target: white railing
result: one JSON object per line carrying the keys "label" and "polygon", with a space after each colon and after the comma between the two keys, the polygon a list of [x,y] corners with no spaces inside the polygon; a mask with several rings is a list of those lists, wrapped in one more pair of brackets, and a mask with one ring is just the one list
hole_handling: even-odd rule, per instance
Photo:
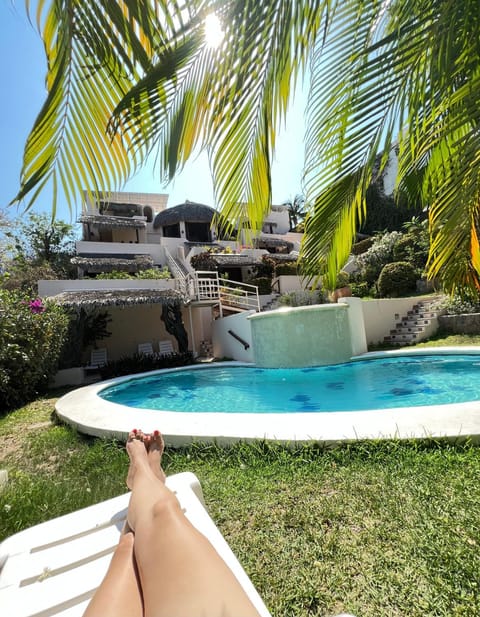
{"label": "white railing", "polygon": [[258,293],[258,287],[251,285],[225,279],[219,277],[217,272],[211,271],[197,271],[197,272],[187,275],[186,279],[190,297],[199,302],[207,302],[218,301],[221,315],[223,315],[223,306],[238,311],[251,310],[260,311],[260,305]]}
{"label": "white railing", "polygon": [[258,287],[252,285],[220,278],[219,280],[220,286],[220,296],[222,305],[241,310],[254,310],[258,312],[260,311],[260,304],[258,292]]}
{"label": "white railing", "polygon": [[224,279],[218,276],[218,272],[212,271],[198,271],[191,273],[185,273],[167,249],[165,247],[165,253],[169,269],[176,280],[176,286],[186,300],[201,302],[218,302],[220,309],[220,315],[223,316],[223,307],[227,307],[232,310],[239,311],[251,310],[260,311],[260,304],[257,286]]}
{"label": "white railing", "polygon": [[190,299],[191,294],[190,293],[188,282],[188,277],[180,267],[176,259],[174,259],[168,249],[164,247],[165,254],[167,262],[169,269],[173,276],[176,282],[176,286],[177,290],[181,292],[185,299]]}

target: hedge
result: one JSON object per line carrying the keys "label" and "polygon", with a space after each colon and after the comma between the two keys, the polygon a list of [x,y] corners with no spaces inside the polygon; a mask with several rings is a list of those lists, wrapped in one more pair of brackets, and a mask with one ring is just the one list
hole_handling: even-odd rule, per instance
{"label": "hedge", "polygon": [[68,317],[63,309],[52,304],[44,305],[40,299],[31,299],[18,292],[4,290],[0,290],[0,409],[4,412],[22,405],[31,400],[46,390],[51,379],[56,372],[59,357],[66,335],[68,324]]}

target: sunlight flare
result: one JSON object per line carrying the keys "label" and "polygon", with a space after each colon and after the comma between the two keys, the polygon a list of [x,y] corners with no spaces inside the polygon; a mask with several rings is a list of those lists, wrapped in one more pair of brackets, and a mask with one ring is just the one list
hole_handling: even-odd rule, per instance
{"label": "sunlight flare", "polygon": [[221,25],[221,22],[217,15],[213,13],[211,13],[206,16],[205,21],[205,38],[206,42],[209,47],[216,48],[220,45],[223,40],[224,36],[224,32]]}

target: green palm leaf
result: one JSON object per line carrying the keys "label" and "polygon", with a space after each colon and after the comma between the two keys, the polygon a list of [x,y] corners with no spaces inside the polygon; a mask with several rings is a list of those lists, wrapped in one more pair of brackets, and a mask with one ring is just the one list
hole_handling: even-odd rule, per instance
{"label": "green palm leaf", "polygon": [[[231,226],[259,228],[271,202],[270,169],[278,129],[283,121],[296,84],[308,65],[310,80],[306,137],[305,198],[310,205],[302,254],[306,272],[314,276],[325,263],[331,285],[347,258],[356,229],[365,216],[365,194],[375,172],[379,152],[383,154],[381,169],[395,144],[399,157],[398,186],[409,186],[411,195],[420,195],[429,213],[431,241],[429,275],[442,278],[447,290],[466,285],[479,287],[479,237],[480,16],[477,0],[326,0],[224,0],[182,3],[153,0],[38,0],[37,18],[45,44],[49,66],[47,80],[48,96],[27,142],[21,188],[16,199],[34,198],[49,180],[64,189],[71,204],[84,187],[95,191],[116,188],[156,148],[162,177],[171,179],[193,153],[203,149],[209,154],[217,201]],[[222,18],[225,38],[218,50],[208,49],[203,38],[203,20],[210,10]]]}

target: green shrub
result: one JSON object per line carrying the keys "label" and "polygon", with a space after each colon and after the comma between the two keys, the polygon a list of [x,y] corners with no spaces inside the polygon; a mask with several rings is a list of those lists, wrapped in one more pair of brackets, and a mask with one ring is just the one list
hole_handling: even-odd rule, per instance
{"label": "green shrub", "polygon": [[109,379],[125,375],[134,374],[168,368],[173,368],[192,364],[194,361],[192,351],[184,353],[173,353],[166,355],[154,354],[150,355],[142,354],[135,354],[131,356],[121,358],[115,361],[111,361],[106,365],[100,368],[100,374],[102,379]]}
{"label": "green shrub", "polygon": [[167,266],[162,267],[164,268],[151,268],[139,271],[135,276],[135,278],[142,279],[168,279],[172,278],[169,270]]}
{"label": "green shrub", "polygon": [[82,308],[79,310],[69,310],[69,323],[65,340],[59,360],[59,368],[64,369],[81,366],[87,362],[86,352],[90,347],[95,345],[98,341],[111,337],[111,333],[108,329],[108,325],[112,320],[108,311],[88,310]]}
{"label": "green shrub", "polygon": [[427,263],[429,246],[428,238],[412,232],[403,235],[398,239],[393,248],[393,257],[395,261],[407,261],[417,268],[422,271]]}
{"label": "green shrub", "polygon": [[352,296],[359,298],[367,297],[372,296],[372,291],[370,285],[365,281],[361,281],[359,282],[353,282],[349,284],[352,294]]}
{"label": "green shrub", "polygon": [[277,263],[270,254],[264,254],[262,257],[261,262],[255,265],[253,269],[255,272],[255,278],[270,278],[273,276]]}
{"label": "green shrub", "polygon": [[350,277],[348,273],[344,271],[340,271],[337,276],[336,283],[336,289],[348,286],[350,282]]}
{"label": "green shrub", "polygon": [[374,242],[374,237],[368,237],[352,245],[351,253],[354,255],[360,255],[364,253],[369,249],[370,249]]}
{"label": "green shrub", "polygon": [[357,258],[357,262],[360,272],[361,279],[366,281],[371,285],[377,280],[383,267],[387,264],[393,262],[393,248],[401,235],[399,232],[392,232],[383,234],[375,238],[371,247]]}
{"label": "green shrub", "polygon": [[399,297],[415,291],[416,287],[417,274],[415,269],[410,263],[403,261],[390,263],[384,266],[380,274],[377,285],[378,290],[380,297]]}
{"label": "green shrub", "polygon": [[149,268],[135,273],[131,273],[123,271],[114,270],[109,272],[101,273],[96,276],[96,279],[104,280],[115,279],[171,279],[171,274],[167,266],[161,268]]}
{"label": "green shrub", "polygon": [[275,268],[275,276],[288,275],[297,275],[298,271],[297,262],[290,262],[278,264]]}
{"label": "green shrub", "polygon": [[197,255],[193,256],[190,261],[191,266],[198,271],[218,271],[218,266],[211,253],[206,251]]}
{"label": "green shrub", "polygon": [[130,272],[116,270],[112,270],[112,271],[100,273],[95,276],[96,280],[126,279],[130,279],[134,277]]}
{"label": "green shrub", "polygon": [[0,409],[4,411],[17,407],[33,399],[46,389],[57,368],[58,360],[66,334],[68,325],[68,317],[63,309],[53,304],[44,305],[40,299],[32,300],[20,293],[0,290]]}
{"label": "green shrub", "polygon": [[456,295],[448,298],[441,303],[440,307],[444,310],[447,315],[452,315],[467,314],[480,313],[480,296],[474,292],[469,290],[469,292],[463,296]]}
{"label": "green shrub", "polygon": [[279,299],[279,303],[285,306],[298,307],[326,303],[326,298],[324,293],[320,290],[306,290],[304,291],[295,291],[283,294]]}
{"label": "green shrub", "polygon": [[272,280],[268,277],[260,277],[249,280],[249,284],[259,287],[258,288],[258,293],[261,295],[266,295],[270,294],[272,290],[271,286]]}

